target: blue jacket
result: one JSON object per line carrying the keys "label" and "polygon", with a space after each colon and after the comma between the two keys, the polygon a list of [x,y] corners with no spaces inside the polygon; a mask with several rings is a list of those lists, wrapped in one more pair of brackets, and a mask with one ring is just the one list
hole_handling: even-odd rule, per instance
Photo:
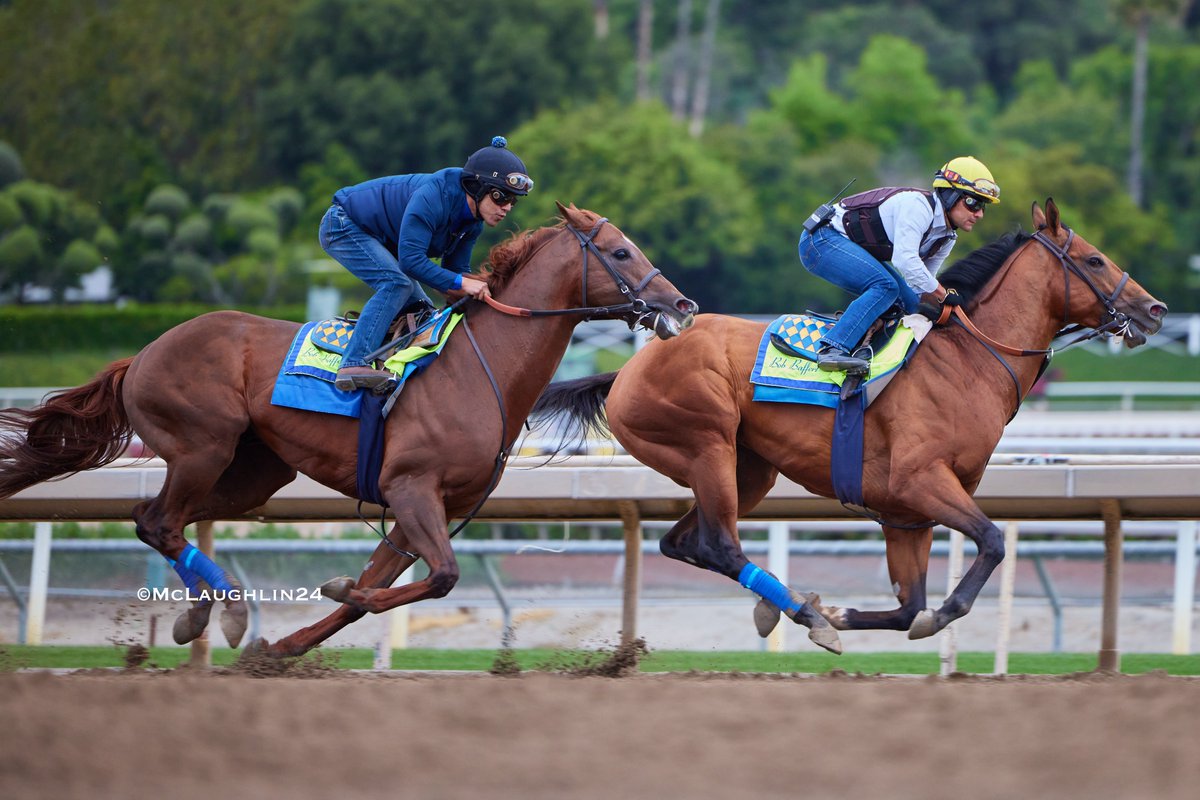
{"label": "blue jacket", "polygon": [[[469,271],[473,247],[482,229],[482,222],[476,219],[470,210],[461,184],[462,168],[447,168],[431,174],[398,175],[375,179],[339,190],[333,198],[357,225],[397,255],[400,269],[406,274],[439,291],[461,288],[462,274]],[[435,257],[441,258],[441,265],[431,261]]]}

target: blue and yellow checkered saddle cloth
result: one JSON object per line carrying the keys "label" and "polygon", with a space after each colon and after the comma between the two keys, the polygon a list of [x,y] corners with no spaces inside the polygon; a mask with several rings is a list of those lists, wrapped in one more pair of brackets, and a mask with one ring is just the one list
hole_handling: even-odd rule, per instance
{"label": "blue and yellow checkered saddle cloth", "polygon": [[[790,314],[779,317],[769,324],[760,341],[756,361],[749,378],[754,387],[753,399],[757,401],[795,403],[836,408],[845,372],[822,372],[815,362],[822,333],[834,324],[835,319],[809,314]],[[869,402],[880,393],[893,376],[908,360],[920,340],[929,329],[929,321],[918,315],[902,318],[891,337],[877,342],[867,378],[865,390]]]}
{"label": "blue and yellow checkered saddle cloth", "polygon": [[820,340],[826,330],[832,327],[836,319],[807,313],[805,314],[790,314],[779,317],[769,325],[768,334],[773,344],[781,351],[816,361]]}

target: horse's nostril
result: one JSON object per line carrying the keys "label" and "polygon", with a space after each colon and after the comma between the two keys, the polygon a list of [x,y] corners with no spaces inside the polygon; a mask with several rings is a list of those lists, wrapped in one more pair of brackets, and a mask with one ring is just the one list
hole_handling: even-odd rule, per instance
{"label": "horse's nostril", "polygon": [[1152,317],[1156,319],[1163,317],[1167,314],[1167,307],[1162,304],[1156,304],[1151,307],[1149,312]]}

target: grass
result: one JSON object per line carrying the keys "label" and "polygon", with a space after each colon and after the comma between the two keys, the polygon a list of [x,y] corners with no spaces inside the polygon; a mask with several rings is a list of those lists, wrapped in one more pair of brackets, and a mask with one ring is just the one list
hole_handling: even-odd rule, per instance
{"label": "grass", "polygon": [[[817,652],[791,653],[671,651],[652,651],[639,662],[641,672],[743,672],[824,674],[837,669],[849,673],[931,675],[940,671],[937,653],[867,653],[838,656]],[[114,646],[32,646],[6,645],[0,648],[0,671],[24,668],[53,668],[74,669],[121,667],[126,665],[126,648]],[[427,670],[488,670],[496,662],[498,651],[485,649],[464,650],[405,649],[392,651],[392,669]],[[1091,653],[1014,653],[1009,655],[1009,673],[1055,675],[1096,670],[1097,656]],[[1200,655],[1123,654],[1120,671],[1127,674],[1141,674],[1156,670],[1179,676],[1200,676]],[[522,670],[558,670],[603,656],[603,652],[538,649],[517,649],[509,652]],[[368,648],[332,648],[319,650],[324,663],[347,669],[371,669],[374,653]],[[190,649],[177,647],[151,647],[145,665],[172,669],[188,661]],[[958,670],[965,673],[990,674],[993,670],[994,654],[986,652],[959,653]],[[212,661],[215,666],[231,666],[241,652],[225,648],[212,648]]]}

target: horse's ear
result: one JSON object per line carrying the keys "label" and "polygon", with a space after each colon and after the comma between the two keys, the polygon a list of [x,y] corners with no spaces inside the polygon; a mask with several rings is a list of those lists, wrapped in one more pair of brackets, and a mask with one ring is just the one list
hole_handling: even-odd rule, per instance
{"label": "horse's ear", "polygon": [[560,202],[556,200],[555,203],[559,213],[559,215],[562,219],[566,220],[568,215],[568,209]]}
{"label": "horse's ear", "polygon": [[1051,197],[1048,197],[1046,202],[1047,224],[1053,234],[1058,234],[1060,226],[1060,214],[1059,210]]}
{"label": "horse's ear", "polygon": [[1045,229],[1047,224],[1046,217],[1037,201],[1033,201],[1031,209],[1032,219],[1035,229],[1040,231]]}

